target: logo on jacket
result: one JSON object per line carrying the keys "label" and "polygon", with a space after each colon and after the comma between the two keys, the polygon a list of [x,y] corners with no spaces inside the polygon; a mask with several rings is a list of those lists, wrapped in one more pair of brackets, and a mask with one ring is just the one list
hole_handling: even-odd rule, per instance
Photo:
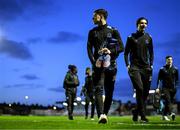
{"label": "logo on jacket", "polygon": [[112,36],[112,34],[111,33],[107,33],[107,38],[111,38]]}
{"label": "logo on jacket", "polygon": [[98,35],[96,31],[94,33],[94,37],[98,37]]}
{"label": "logo on jacket", "polygon": [[149,40],[145,40],[145,43],[148,44],[149,44]]}

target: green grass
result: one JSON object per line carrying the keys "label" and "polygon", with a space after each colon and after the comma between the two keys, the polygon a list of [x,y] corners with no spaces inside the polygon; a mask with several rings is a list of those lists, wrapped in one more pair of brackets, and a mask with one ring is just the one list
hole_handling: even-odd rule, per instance
{"label": "green grass", "polygon": [[96,130],[97,129],[105,130],[106,129],[180,129],[180,117],[177,116],[175,121],[171,121],[167,122],[168,121],[162,121],[160,116],[152,116],[148,117],[148,118],[150,122],[148,123],[135,123],[131,121],[131,116],[110,116],[108,117],[109,121],[108,124],[97,124],[98,120],[97,118],[93,121],[89,119],[85,120],[84,117],[80,116],[75,116],[73,121],[69,120],[68,120],[66,116],[0,116],[0,129],[67,129],[85,129],[87,130],[92,129]]}

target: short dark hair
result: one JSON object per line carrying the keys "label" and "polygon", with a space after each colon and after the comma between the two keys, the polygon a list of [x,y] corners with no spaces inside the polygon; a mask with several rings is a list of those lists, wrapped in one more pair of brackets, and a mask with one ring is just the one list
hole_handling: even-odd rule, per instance
{"label": "short dark hair", "polygon": [[93,12],[100,15],[103,15],[106,20],[108,16],[108,12],[104,9],[98,9]]}
{"label": "short dark hair", "polygon": [[78,68],[74,65],[70,64],[69,66],[68,64],[68,69],[71,70]]}
{"label": "short dark hair", "polygon": [[86,70],[87,71],[91,69],[90,67],[87,67]]}
{"label": "short dark hair", "polygon": [[165,59],[172,58],[172,57],[173,56],[169,55],[165,57],[167,58]]}
{"label": "short dark hair", "polygon": [[136,22],[136,26],[138,26],[138,24],[139,24],[141,20],[146,20],[148,25],[148,19],[144,17],[139,17],[141,18],[138,18]]}
{"label": "short dark hair", "polygon": [[89,73],[87,71],[92,69],[89,67],[87,67],[86,70],[85,74],[87,75]]}

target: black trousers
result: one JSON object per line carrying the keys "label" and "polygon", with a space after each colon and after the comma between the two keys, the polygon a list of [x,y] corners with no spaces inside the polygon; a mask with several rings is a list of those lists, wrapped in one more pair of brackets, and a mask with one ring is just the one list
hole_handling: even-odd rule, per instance
{"label": "black trousers", "polygon": [[93,96],[93,94],[89,95],[88,94],[85,98],[85,103],[86,101],[85,108],[85,116],[88,117],[88,110],[90,102],[91,102],[91,118],[95,117],[94,116],[95,104],[95,100]]}
{"label": "black trousers", "polygon": [[146,101],[149,94],[150,87],[152,76],[152,69],[150,67],[144,68],[140,68],[135,66],[131,66],[130,70],[129,71],[129,75],[132,82],[134,88],[136,92],[136,103],[137,101],[136,109],[135,109],[137,113],[138,114],[142,117],[145,117],[145,113]]}
{"label": "black trousers", "polygon": [[[94,68],[93,78],[95,90],[95,101],[97,113],[97,114],[99,118],[101,114],[105,114],[107,115],[109,111],[112,101],[113,93],[114,89],[114,85],[117,72],[117,68],[116,67],[112,67],[108,69],[98,68]],[[102,98],[103,93],[103,89],[105,93],[105,99],[103,103],[103,96]]]}
{"label": "black trousers", "polygon": [[67,86],[66,90],[65,95],[66,93],[66,99],[68,106],[67,105],[68,115],[69,117],[73,116],[73,111],[74,105],[73,104],[76,97],[77,88],[68,88]]}
{"label": "black trousers", "polygon": [[167,88],[163,88],[162,91],[161,98],[162,98],[164,102],[163,101],[164,105],[163,114],[162,112],[163,116],[168,116],[166,115],[171,114],[172,110],[172,105],[174,101],[174,98],[176,93],[176,89],[174,87],[173,89]]}

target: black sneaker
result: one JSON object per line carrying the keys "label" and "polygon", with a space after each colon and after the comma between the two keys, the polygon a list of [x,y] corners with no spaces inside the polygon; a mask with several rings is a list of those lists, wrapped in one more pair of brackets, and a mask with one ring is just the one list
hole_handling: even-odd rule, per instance
{"label": "black sneaker", "polygon": [[142,123],[146,123],[150,121],[145,117],[141,117],[141,121]]}
{"label": "black sneaker", "polygon": [[138,115],[137,110],[133,109],[132,112],[133,117],[132,118],[133,121],[136,122],[138,121]]}
{"label": "black sneaker", "polygon": [[69,116],[69,120],[73,120],[73,116]]}
{"label": "black sneaker", "polygon": [[107,122],[107,116],[105,114],[101,114],[101,115],[98,122],[100,124],[106,124]]}
{"label": "black sneaker", "polygon": [[175,113],[172,113],[171,116],[171,117],[174,122],[175,118]]}

